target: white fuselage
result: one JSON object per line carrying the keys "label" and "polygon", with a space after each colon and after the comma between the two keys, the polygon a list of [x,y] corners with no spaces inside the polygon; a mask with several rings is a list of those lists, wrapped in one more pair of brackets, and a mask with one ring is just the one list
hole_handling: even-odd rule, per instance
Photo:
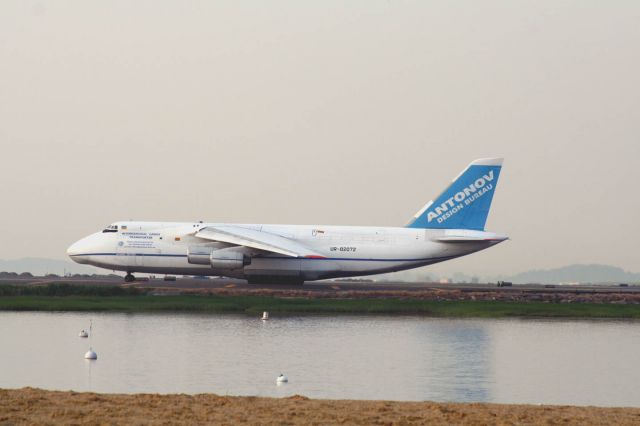
{"label": "white fuselage", "polygon": [[[211,275],[253,279],[288,278],[298,280],[315,280],[329,278],[366,275],[410,269],[459,257],[490,247],[507,238],[490,232],[449,229],[421,229],[417,228],[301,225],[232,225],[278,235],[302,244],[321,256],[294,257],[257,250],[244,250],[250,258],[250,263],[238,269],[215,269],[208,265],[190,263],[189,254],[194,247],[223,248],[235,247],[231,244],[211,242],[195,236],[200,229],[225,224],[199,223],[119,222],[115,226],[117,231],[104,231],[93,234],[73,244],[68,250],[69,256],[76,262],[113,270],[132,272],[191,275]],[[454,239],[460,237],[461,241],[445,241],[449,238]]]}

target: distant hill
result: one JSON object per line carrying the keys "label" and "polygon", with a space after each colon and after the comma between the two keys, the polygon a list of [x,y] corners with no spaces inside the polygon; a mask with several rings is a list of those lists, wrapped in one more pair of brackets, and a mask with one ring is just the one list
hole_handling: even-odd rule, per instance
{"label": "distant hill", "polygon": [[636,283],[640,282],[640,273],[636,273],[628,272],[618,267],[608,265],[594,264],[575,264],[554,269],[526,271],[503,279],[518,283],[595,283]]}
{"label": "distant hill", "polygon": [[[613,283],[633,283],[640,284],[640,273],[629,272],[614,266],[598,264],[575,264],[551,269],[539,269],[522,272],[514,275],[508,275],[486,276],[456,272],[433,278],[429,273],[428,267],[404,272],[375,276],[376,280],[383,280],[392,281],[397,280],[425,282],[434,281],[445,279],[455,283],[485,282],[494,283],[500,280],[508,281],[518,284],[536,283],[545,284],[570,283],[598,284]],[[405,273],[412,272],[415,274],[410,276]]]}
{"label": "distant hill", "polygon": [[92,274],[96,273],[101,274],[109,273],[104,270],[67,261],[42,258],[21,258],[23,259],[5,260],[0,259],[0,272],[14,272],[18,273],[27,272],[40,276],[50,273],[56,274],[61,276],[65,273],[78,274]]}

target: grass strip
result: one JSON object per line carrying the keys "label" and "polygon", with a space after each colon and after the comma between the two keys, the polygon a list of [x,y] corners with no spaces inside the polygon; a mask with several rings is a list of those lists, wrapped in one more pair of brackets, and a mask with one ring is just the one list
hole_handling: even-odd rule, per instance
{"label": "grass strip", "polygon": [[182,295],[160,296],[143,295],[113,296],[95,296],[73,295],[60,297],[44,296],[10,296],[0,297],[0,310],[23,311],[102,311],[125,312],[183,312],[206,313],[235,313],[257,315],[263,311],[268,311],[273,314],[386,314],[419,315],[439,317],[484,318],[526,317],[549,318],[640,318],[640,305],[580,303],[570,304],[529,302],[531,303],[496,301],[440,301],[409,299],[330,299],[286,298],[259,296],[202,296]]}

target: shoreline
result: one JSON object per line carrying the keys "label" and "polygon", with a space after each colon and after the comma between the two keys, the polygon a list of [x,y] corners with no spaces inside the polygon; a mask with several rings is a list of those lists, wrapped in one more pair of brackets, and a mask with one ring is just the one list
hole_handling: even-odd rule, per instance
{"label": "shoreline", "polygon": [[582,425],[589,424],[608,425],[624,425],[637,424],[640,419],[640,408],[626,407],[608,407],[475,403],[453,403],[419,402],[310,399],[299,395],[281,398],[242,396],[221,396],[214,394],[103,394],[87,392],[53,391],[31,388],[0,389],[0,423],[15,424],[27,423],[32,424],[96,424],[100,423],[121,424],[213,423],[218,424],[467,424],[557,424]]}
{"label": "shoreline", "polygon": [[392,299],[329,299],[287,298],[263,296],[223,296],[217,295],[205,296],[183,295],[145,296],[10,296],[0,297],[0,311],[81,312],[147,313],[164,312],[210,314],[241,314],[257,316],[266,310],[272,315],[405,315],[431,317],[462,318],[599,319],[640,319],[640,305],[594,304],[590,303],[570,304],[532,302],[476,301],[447,301]]}

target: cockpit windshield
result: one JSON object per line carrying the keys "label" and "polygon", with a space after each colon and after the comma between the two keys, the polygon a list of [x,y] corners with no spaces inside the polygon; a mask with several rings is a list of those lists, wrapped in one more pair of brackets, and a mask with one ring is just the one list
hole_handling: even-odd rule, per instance
{"label": "cockpit windshield", "polygon": [[106,227],[105,227],[102,232],[105,233],[114,232],[118,232],[118,225],[110,225]]}

